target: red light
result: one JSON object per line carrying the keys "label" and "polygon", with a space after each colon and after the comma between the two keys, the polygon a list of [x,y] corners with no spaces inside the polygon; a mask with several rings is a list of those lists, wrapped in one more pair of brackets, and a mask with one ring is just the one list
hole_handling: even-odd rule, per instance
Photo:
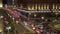
{"label": "red light", "polygon": [[19,18],[19,14],[18,16],[14,11],[10,10],[8,11],[15,16],[17,18]]}
{"label": "red light", "polygon": [[17,14],[17,13],[10,9],[2,8],[5,10],[6,10],[11,14],[17,18],[21,17]]}

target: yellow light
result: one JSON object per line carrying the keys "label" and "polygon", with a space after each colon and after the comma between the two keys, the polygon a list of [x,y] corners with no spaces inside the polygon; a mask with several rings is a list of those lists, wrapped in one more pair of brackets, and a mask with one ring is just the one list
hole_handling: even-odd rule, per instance
{"label": "yellow light", "polygon": [[4,31],[3,30],[2,24],[0,24],[0,32]]}
{"label": "yellow light", "polygon": [[43,10],[43,5],[41,5],[41,10]]}
{"label": "yellow light", "polygon": [[60,10],[60,5],[59,8]]}
{"label": "yellow light", "polygon": [[57,6],[56,4],[56,8],[57,10]]}
{"label": "yellow light", "polygon": [[53,8],[54,10],[55,6],[53,3]]}
{"label": "yellow light", "polygon": [[47,9],[49,9],[49,5],[47,5]]}
{"label": "yellow light", "polygon": [[37,3],[35,6],[35,9],[37,9]]}
{"label": "yellow light", "polygon": [[28,6],[28,10],[31,10],[30,6]]}
{"label": "yellow light", "polygon": [[0,7],[3,7],[2,0],[0,0]]}
{"label": "yellow light", "polygon": [[34,4],[32,7],[32,10],[34,10]]}
{"label": "yellow light", "polygon": [[34,14],[34,17],[36,17],[36,14]]}
{"label": "yellow light", "polygon": [[3,18],[3,16],[0,17],[1,18]]}
{"label": "yellow light", "polygon": [[1,3],[0,6],[1,7],[3,7]]}
{"label": "yellow light", "polygon": [[46,4],[44,4],[44,9],[46,9]]}
{"label": "yellow light", "polygon": [[41,7],[39,6],[41,5],[38,5],[38,9],[39,11]]}
{"label": "yellow light", "polygon": [[16,21],[16,24],[20,23],[18,22],[20,21]]}

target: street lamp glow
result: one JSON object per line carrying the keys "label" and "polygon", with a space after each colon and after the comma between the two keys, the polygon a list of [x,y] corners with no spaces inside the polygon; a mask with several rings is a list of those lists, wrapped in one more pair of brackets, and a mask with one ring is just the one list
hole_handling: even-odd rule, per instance
{"label": "street lamp glow", "polygon": [[19,22],[20,21],[16,21],[17,25]]}
{"label": "street lamp glow", "polygon": [[3,18],[3,16],[0,17],[1,18]]}
{"label": "street lamp glow", "polygon": [[40,17],[43,19],[44,19],[44,17]]}
{"label": "street lamp glow", "polygon": [[0,29],[0,33],[1,32],[4,30]]}
{"label": "street lamp glow", "polygon": [[0,8],[3,7],[2,0],[0,0]]}
{"label": "street lamp glow", "polygon": [[34,14],[34,17],[36,17],[36,14]]}

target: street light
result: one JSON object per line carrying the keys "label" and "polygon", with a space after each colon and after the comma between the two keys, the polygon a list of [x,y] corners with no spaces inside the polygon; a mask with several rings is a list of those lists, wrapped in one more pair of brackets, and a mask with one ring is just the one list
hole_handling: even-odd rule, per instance
{"label": "street light", "polygon": [[0,16],[0,18],[3,18],[3,16]]}
{"label": "street light", "polygon": [[8,30],[8,34],[10,34],[9,31],[11,28],[10,26],[5,28]]}
{"label": "street light", "polygon": [[44,17],[40,17],[43,19],[44,19]]}
{"label": "street light", "polygon": [[0,32],[4,31],[0,29]]}
{"label": "street light", "polygon": [[16,24],[20,23],[18,22],[20,21],[16,21]]}

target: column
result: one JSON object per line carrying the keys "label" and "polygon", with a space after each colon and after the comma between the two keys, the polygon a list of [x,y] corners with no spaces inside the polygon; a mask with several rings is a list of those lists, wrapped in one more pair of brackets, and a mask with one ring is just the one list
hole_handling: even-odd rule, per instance
{"label": "column", "polygon": [[56,4],[56,9],[58,9],[58,5],[57,7],[58,4]]}
{"label": "column", "polygon": [[35,10],[37,10],[37,3],[35,6]]}
{"label": "column", "polygon": [[53,9],[55,9],[55,5],[53,3]]}
{"label": "column", "polygon": [[60,10],[60,6],[59,4],[59,8]]}
{"label": "column", "polygon": [[27,5],[28,10],[31,10],[30,5]]}
{"label": "column", "polygon": [[46,9],[46,4],[44,4],[44,9]]}
{"label": "column", "polygon": [[49,9],[49,4],[47,4],[47,9]]}
{"label": "column", "polygon": [[41,6],[40,8],[40,3],[38,6],[38,10],[40,10]]}
{"label": "column", "polygon": [[43,10],[43,3],[41,6],[41,10]]}
{"label": "column", "polygon": [[32,10],[34,10],[34,5],[32,5]]}

